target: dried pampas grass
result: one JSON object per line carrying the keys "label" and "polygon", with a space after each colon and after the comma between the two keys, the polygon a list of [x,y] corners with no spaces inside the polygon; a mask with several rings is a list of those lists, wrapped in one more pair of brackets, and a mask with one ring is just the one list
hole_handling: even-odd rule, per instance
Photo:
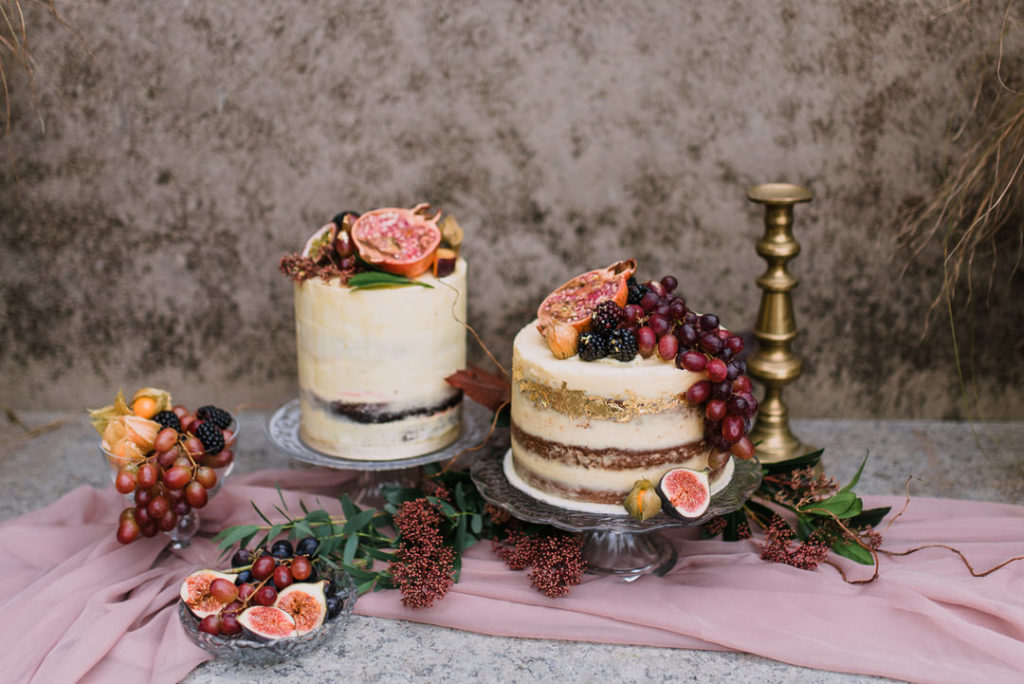
{"label": "dried pampas grass", "polygon": [[[898,242],[907,247],[916,255],[941,236],[943,251],[943,284],[929,311],[928,320],[940,309],[948,309],[958,286],[966,285],[965,300],[970,303],[974,294],[972,273],[977,257],[991,255],[991,273],[988,286],[991,292],[999,257],[1010,256],[1015,274],[1024,256],[1024,91],[1010,86],[1004,73],[1004,41],[1010,30],[1020,30],[1019,20],[1012,17],[1008,5],[1003,15],[994,75],[980,80],[970,104],[970,118],[979,122],[974,139],[959,158],[952,160],[944,181],[934,195],[915,206],[902,216]],[[951,143],[957,143],[968,127],[966,123],[949,135]]]}

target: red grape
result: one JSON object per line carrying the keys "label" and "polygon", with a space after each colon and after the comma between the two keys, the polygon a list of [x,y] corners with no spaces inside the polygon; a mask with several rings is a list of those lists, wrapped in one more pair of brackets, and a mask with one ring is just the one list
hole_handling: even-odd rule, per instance
{"label": "red grape", "polygon": [[188,483],[185,488],[185,501],[191,506],[196,509],[203,508],[206,504],[208,500],[208,492],[200,483],[193,481]]}
{"label": "red grape", "polygon": [[153,447],[157,452],[164,452],[170,450],[176,443],[178,436],[178,432],[173,428],[168,427],[161,430],[157,435],[154,442]]}
{"label": "red grape", "polygon": [[677,336],[679,339],[681,346],[689,348],[694,346],[697,344],[699,337],[695,327],[689,323],[685,323],[677,329]]}
{"label": "red grape", "polygon": [[278,590],[282,590],[293,583],[293,577],[291,571],[288,566],[282,565],[276,568],[273,574],[273,582]]}
{"label": "red grape", "polygon": [[644,317],[644,311],[642,307],[637,304],[628,304],[624,310],[624,316],[628,322],[638,322]]}
{"label": "red grape", "polygon": [[220,633],[224,635],[235,635],[242,632],[242,627],[239,622],[235,613],[227,613],[221,616],[220,629]]}
{"label": "red grape", "polygon": [[170,504],[167,498],[161,495],[153,498],[149,503],[147,509],[150,517],[155,521],[159,521],[170,509]]}
{"label": "red grape", "polygon": [[197,457],[203,454],[205,450],[201,442],[197,437],[191,435],[185,439],[184,445],[186,452],[193,457]]}
{"label": "red grape", "polygon": [[737,457],[746,460],[751,459],[754,455],[755,449],[749,437],[744,436],[731,446],[731,453]]}
{"label": "red grape", "polygon": [[193,428],[194,418],[191,414],[187,414],[179,417],[181,429],[183,433],[187,432]]}
{"label": "red grape", "polygon": [[179,419],[179,420],[188,414],[188,409],[183,405],[179,405],[172,406],[172,411]]}
{"label": "red grape", "polygon": [[638,329],[636,335],[639,353],[644,358],[648,358],[653,354],[658,342],[657,334],[648,326],[643,326]]}
{"label": "red grape", "polygon": [[158,530],[156,524],[151,522],[151,523],[142,526],[141,529],[142,535],[146,537],[153,537],[157,534]]}
{"label": "red grape", "polygon": [[676,288],[678,286],[678,282],[676,278],[670,275],[667,275],[661,279],[661,284],[666,292],[673,292]]}
{"label": "red grape", "polygon": [[134,507],[128,507],[123,509],[119,517],[119,522],[122,522],[126,520],[129,520],[137,522],[137,520]]}
{"label": "red grape", "polygon": [[221,617],[217,614],[207,616],[200,621],[198,628],[200,631],[214,635],[219,635],[221,632]]}
{"label": "red grape", "polygon": [[734,414],[744,416],[746,414],[748,407],[746,400],[742,396],[734,395],[728,400],[728,412]]}
{"label": "red grape", "polygon": [[725,402],[719,399],[712,399],[707,402],[705,412],[708,419],[714,422],[721,421],[725,416],[727,412],[727,407]]}
{"label": "red grape", "polygon": [[706,368],[708,361],[706,356],[699,352],[690,350],[682,354],[680,358],[681,364],[683,369],[693,372],[701,372]]}
{"label": "red grape", "polygon": [[745,425],[742,417],[737,415],[729,414],[722,420],[722,435],[726,442],[733,444],[737,443],[743,436]]}
{"label": "red grape", "polygon": [[714,355],[718,354],[722,349],[723,344],[721,339],[713,332],[705,332],[700,335],[698,342],[700,349],[709,354]]}
{"label": "red grape", "polygon": [[709,361],[706,369],[708,377],[712,382],[718,383],[726,379],[728,371],[725,362],[720,359],[716,358]]}
{"label": "red grape", "polygon": [[643,295],[639,304],[644,311],[649,312],[656,308],[660,302],[660,298],[654,291],[649,291]]}
{"label": "red grape", "polygon": [[691,386],[686,392],[687,399],[691,404],[696,405],[704,403],[709,397],[711,392],[711,383],[706,380],[702,380]]}
{"label": "red grape", "polygon": [[675,359],[678,349],[678,339],[672,335],[665,335],[658,340],[658,352],[662,359],[667,360]]}
{"label": "red grape", "polygon": [[277,598],[277,591],[272,583],[267,583],[257,590],[253,598],[255,603],[266,606],[273,605]]}
{"label": "red grape", "polygon": [[159,452],[157,455],[157,461],[162,468],[167,469],[173,466],[174,462],[180,455],[177,449],[171,449],[171,450]]}
{"label": "red grape", "polygon": [[146,506],[139,505],[135,510],[135,517],[140,527],[145,527],[150,524],[155,524],[156,522],[149,514]]}
{"label": "red grape", "polygon": [[296,556],[292,562],[291,567],[291,572],[294,579],[300,581],[307,579],[312,573],[312,562],[305,556]]}
{"label": "red grape", "polygon": [[751,392],[752,386],[749,377],[742,375],[736,378],[733,382],[733,391],[738,393],[741,392]]}
{"label": "red grape", "polygon": [[161,517],[157,523],[158,530],[159,529],[166,532],[176,528],[178,521],[178,517],[173,509],[168,509],[168,511]]}
{"label": "red grape", "polygon": [[719,326],[719,318],[714,314],[705,314],[700,316],[699,321],[700,327],[702,331],[715,331]]}
{"label": "red grape", "polygon": [[648,325],[659,338],[668,333],[671,328],[671,323],[664,315],[658,314],[652,314],[649,318]]}
{"label": "red grape", "polygon": [[123,544],[128,544],[138,539],[141,533],[141,527],[133,520],[124,520],[119,523],[116,535],[118,541]]}
{"label": "red grape", "polygon": [[205,466],[201,466],[196,471],[194,479],[207,489],[211,489],[217,484],[217,474],[211,467]]}
{"label": "red grape", "polygon": [[244,601],[254,594],[256,590],[254,585],[250,583],[244,583],[238,586],[238,600]]}
{"label": "red grape", "polygon": [[187,515],[191,510],[191,506],[187,502],[183,500],[178,501],[174,502],[172,508],[176,514],[180,517]]}
{"label": "red grape", "polygon": [[234,601],[238,596],[238,589],[233,582],[223,578],[217,578],[212,581],[209,588],[210,595],[218,601],[228,604]]}
{"label": "red grape", "polygon": [[254,562],[251,569],[254,578],[258,580],[263,580],[272,575],[276,566],[276,560],[271,556],[267,555],[263,555]]}
{"label": "red grape", "polygon": [[136,479],[138,487],[142,489],[148,489],[156,484],[158,477],[158,471],[157,466],[151,463],[147,463],[140,466],[136,474]]}
{"label": "red grape", "polygon": [[682,321],[686,315],[687,309],[684,299],[678,298],[671,302],[669,312],[672,319],[676,321]]}
{"label": "red grape", "polygon": [[726,345],[734,354],[738,354],[744,349],[744,343],[742,338],[736,335],[732,335],[726,339]]}
{"label": "red grape", "polygon": [[134,473],[126,469],[118,470],[115,480],[115,487],[117,491],[123,494],[129,494],[136,490],[136,477]]}
{"label": "red grape", "polygon": [[173,490],[180,490],[184,488],[191,479],[191,471],[187,468],[179,466],[175,466],[164,473],[163,480],[167,488]]}
{"label": "red grape", "polygon": [[649,291],[657,295],[659,299],[664,297],[667,293],[666,289],[660,281],[652,280],[645,284]]}

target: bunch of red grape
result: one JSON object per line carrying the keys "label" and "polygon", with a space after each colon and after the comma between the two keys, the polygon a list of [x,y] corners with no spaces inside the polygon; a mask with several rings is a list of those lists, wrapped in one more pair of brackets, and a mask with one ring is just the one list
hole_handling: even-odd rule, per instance
{"label": "bunch of red grape", "polygon": [[[753,457],[755,449],[748,435],[758,404],[752,393],[751,381],[746,375],[746,363],[737,357],[744,347],[743,339],[720,327],[718,316],[710,313],[701,315],[689,310],[685,300],[674,293],[679,282],[672,276],[666,276],[659,281],[649,281],[640,285],[634,278],[629,278],[627,305],[617,311],[619,328],[634,331],[639,354],[646,359],[657,353],[664,360],[673,360],[678,368],[697,373],[703,373],[708,377],[693,384],[686,392],[687,401],[696,406],[703,406],[705,415],[705,439],[721,452],[730,452],[743,460]],[[611,321],[614,302],[601,303],[603,319]]]}
{"label": "bunch of red grape", "polygon": [[157,435],[151,452],[142,460],[120,467],[115,478],[115,487],[120,494],[133,495],[135,505],[124,509],[121,514],[116,536],[123,545],[142,537],[153,537],[160,531],[170,531],[178,525],[179,520],[193,509],[200,509],[207,504],[210,490],[217,485],[218,478],[217,469],[224,468],[234,461],[232,419],[226,411],[210,406],[201,407],[194,415],[183,406],[177,404],[171,411],[155,415],[153,419],[165,426]]}

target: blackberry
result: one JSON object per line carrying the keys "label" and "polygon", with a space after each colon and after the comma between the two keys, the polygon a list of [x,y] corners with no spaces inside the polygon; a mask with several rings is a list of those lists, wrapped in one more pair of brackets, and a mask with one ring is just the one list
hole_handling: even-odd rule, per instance
{"label": "blackberry", "polygon": [[608,341],[605,336],[594,332],[584,332],[579,335],[577,344],[578,353],[582,361],[594,361],[603,358],[608,355]]}
{"label": "blackberry", "polygon": [[636,334],[630,329],[613,330],[608,339],[608,354],[614,358],[622,362],[628,362],[632,360],[638,352],[638,345]]}
{"label": "blackberry", "polygon": [[179,432],[181,431],[181,427],[180,420],[176,414],[171,411],[161,411],[153,416],[152,420],[158,423],[165,428],[172,428]]}
{"label": "blackberry", "polygon": [[218,426],[212,422],[208,421],[202,423],[195,431],[195,435],[201,442],[207,454],[212,455],[219,454],[225,445],[223,434]]}
{"label": "blackberry", "polygon": [[624,310],[614,300],[607,300],[598,304],[592,315],[591,322],[591,330],[598,333],[607,333],[617,328],[620,321],[624,314]]}
{"label": "blackberry", "polygon": [[221,429],[226,429],[232,424],[232,416],[228,412],[213,405],[206,405],[197,409],[196,413],[196,417],[200,420],[211,422]]}
{"label": "blackberry", "polygon": [[639,305],[642,298],[650,289],[645,285],[639,284],[636,278],[631,276],[627,281],[627,287],[628,291],[627,304],[635,304]]}

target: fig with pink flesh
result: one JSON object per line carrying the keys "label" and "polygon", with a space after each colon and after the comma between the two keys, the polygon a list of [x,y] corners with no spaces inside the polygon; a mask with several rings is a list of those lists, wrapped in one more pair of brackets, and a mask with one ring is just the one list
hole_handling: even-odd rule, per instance
{"label": "fig with pink flesh", "polygon": [[293,618],[297,634],[301,635],[311,631],[322,625],[327,615],[327,604],[324,588],[325,580],[313,583],[297,583],[289,586],[281,591],[274,606],[285,611]]}
{"label": "fig with pink flesh", "polygon": [[222,601],[213,596],[211,592],[211,586],[215,580],[220,579],[228,580],[233,586],[237,575],[208,569],[202,569],[194,572],[187,576],[182,583],[180,590],[181,599],[196,617],[200,619],[218,612],[231,601]]}
{"label": "fig with pink flesh", "polygon": [[275,606],[254,606],[247,609],[237,616],[237,621],[246,632],[258,638],[266,640],[273,640],[297,635],[295,621],[289,613]]}
{"label": "fig with pink flesh", "polygon": [[700,517],[707,509],[711,498],[709,480],[707,472],[683,468],[675,468],[664,474],[659,483],[657,491],[662,500],[662,508],[666,514],[677,519],[686,520]]}

